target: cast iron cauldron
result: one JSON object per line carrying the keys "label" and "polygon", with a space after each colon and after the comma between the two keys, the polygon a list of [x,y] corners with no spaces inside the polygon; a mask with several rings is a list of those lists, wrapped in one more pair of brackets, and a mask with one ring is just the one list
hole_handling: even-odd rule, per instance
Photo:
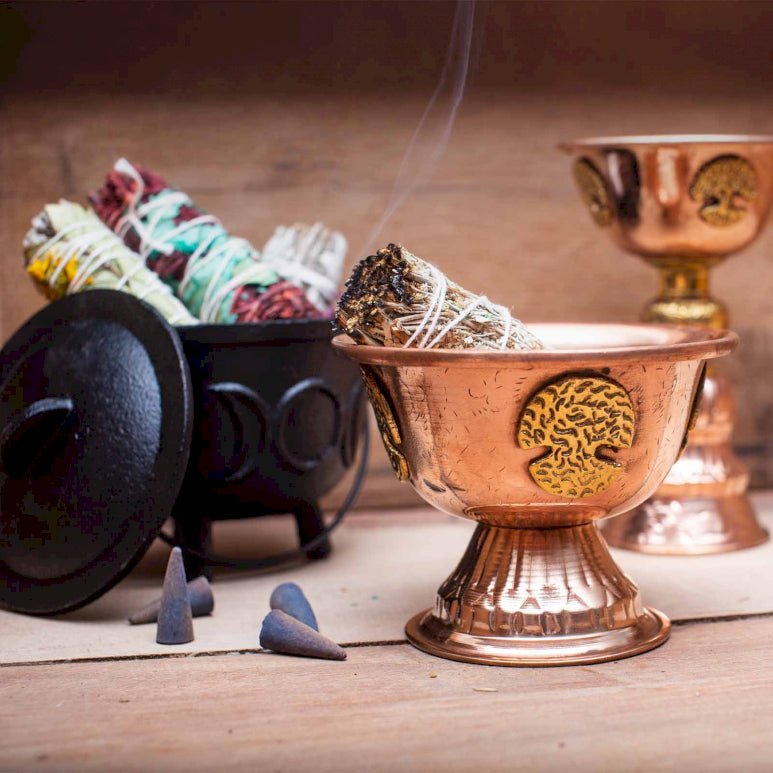
{"label": "cast iron cauldron", "polygon": [[[208,553],[209,521],[290,512],[296,517],[300,541],[304,545],[316,540],[318,544],[306,553],[312,558],[325,557],[331,548],[325,535],[318,541],[324,526],[318,504],[319,498],[333,488],[355,461],[359,438],[364,428],[364,395],[359,370],[348,366],[331,348],[332,327],[330,321],[303,320],[274,322],[252,325],[205,325],[178,329],[192,378],[194,401],[194,425],[190,461],[185,481],[174,510],[177,542],[188,548],[189,576],[202,568],[196,557]],[[212,563],[234,563],[213,559]]]}
{"label": "cast iron cauldron", "polygon": [[[148,305],[117,291],[95,290],[62,299],[44,308],[24,325],[0,351],[0,606],[21,612],[47,614],[77,608],[100,596],[131,570],[172,514],[177,538],[187,552],[189,577],[203,570],[206,563],[232,563],[208,555],[210,524],[215,520],[291,512],[296,519],[303,553],[316,558],[328,554],[329,545],[317,502],[353,466],[365,424],[363,389],[357,367],[336,355],[330,344],[333,330],[329,321],[283,321],[239,326],[210,325],[173,329]],[[353,491],[335,520],[339,521],[361,482],[366,450],[363,446]]]}

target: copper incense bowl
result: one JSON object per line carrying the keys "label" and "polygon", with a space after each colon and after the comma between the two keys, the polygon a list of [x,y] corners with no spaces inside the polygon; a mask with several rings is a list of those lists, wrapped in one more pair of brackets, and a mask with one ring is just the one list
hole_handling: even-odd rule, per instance
{"label": "copper incense bowl", "polygon": [[647,325],[545,324],[530,327],[551,349],[533,352],[505,351],[424,350],[358,345],[345,336],[334,338],[334,346],[361,365],[387,453],[399,478],[409,480],[423,498],[442,511],[479,522],[462,561],[438,590],[435,608],[412,617],[405,629],[410,642],[420,649],[449,659],[496,665],[533,666],[590,663],[630,656],[660,645],[669,635],[670,623],[662,613],[642,606],[637,586],[616,566],[594,521],[624,512],[645,500],[665,476],[682,447],[704,360],[730,353],[738,338],[727,331]]}
{"label": "copper incense bowl", "polygon": [[[660,294],[644,306],[643,321],[727,328],[727,307],[709,293],[709,270],[756,239],[765,224],[773,202],[773,136],[712,135],[655,135],[582,139],[559,146],[575,158],[573,175],[594,222],[617,244],[656,267],[660,276]],[[616,546],[652,553],[697,554],[726,551],[754,546],[768,539],[745,493],[749,477],[745,466],[735,457],[730,443],[736,408],[732,388],[725,376],[709,368],[704,397],[690,444],[654,496],[636,510],[606,526],[607,540]]]}

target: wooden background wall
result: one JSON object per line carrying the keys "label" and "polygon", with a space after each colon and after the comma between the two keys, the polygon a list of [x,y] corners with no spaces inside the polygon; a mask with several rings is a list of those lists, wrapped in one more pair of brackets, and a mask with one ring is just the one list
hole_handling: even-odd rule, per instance
{"label": "wooden background wall", "polygon": [[[124,3],[60,3],[0,5],[0,338],[4,339],[42,303],[21,269],[20,243],[32,215],[53,198],[68,197],[82,201],[120,154],[160,171],[221,218],[232,231],[262,244],[277,224],[320,219],[348,234],[353,262],[366,249],[368,234],[382,215],[403,154],[440,74],[455,6],[444,2]],[[438,264],[461,283],[512,306],[524,319],[631,320],[656,287],[654,272],[602,239],[579,202],[569,176],[569,162],[554,149],[559,140],[580,135],[661,132],[773,132],[773,4],[762,2],[619,2],[479,3],[476,13],[470,82],[450,142],[433,174],[418,185],[387,225],[379,241],[398,241]],[[769,387],[773,354],[773,228],[751,248],[715,272],[716,293],[728,302],[744,344],[729,366],[738,383],[741,410],[736,444],[753,466],[756,484],[773,484],[773,395]],[[382,451],[376,448],[369,499],[387,503],[413,497],[409,489],[392,483]]]}

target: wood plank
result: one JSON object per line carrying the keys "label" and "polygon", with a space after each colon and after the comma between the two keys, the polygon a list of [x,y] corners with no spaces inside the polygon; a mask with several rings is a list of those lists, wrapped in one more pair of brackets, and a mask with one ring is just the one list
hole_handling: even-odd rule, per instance
{"label": "wood plank", "polygon": [[[453,4],[338,3],[297,3],[289,10],[274,3],[164,9],[148,3],[98,11],[68,4],[40,11],[30,4],[0,10],[0,76],[9,75],[1,110],[0,169],[0,339],[6,339],[42,302],[20,271],[19,245],[32,215],[47,201],[64,196],[83,200],[120,154],[149,165],[188,190],[237,232],[261,244],[278,223],[322,218],[350,236],[352,261],[372,246],[367,238],[382,214],[406,148],[440,73],[454,10]],[[684,130],[763,133],[772,129],[770,71],[764,67],[770,7],[759,3],[713,3],[710,16],[691,4],[619,2],[615,4],[496,3],[477,10],[472,77],[448,145],[434,169],[422,175],[376,242],[399,241],[436,262],[458,281],[510,305],[525,319],[631,320],[656,286],[654,272],[624,255],[592,226],[576,195],[557,142],[571,136]],[[767,385],[773,348],[773,308],[769,302],[772,233],[768,231],[743,255],[715,271],[716,294],[727,301],[744,342],[733,361],[740,407],[736,440],[751,463],[754,485],[773,485],[773,405]],[[391,506],[407,501],[400,488],[391,485],[373,495]],[[434,155],[435,124],[416,158]],[[562,44],[546,53],[543,41],[547,33]],[[394,30],[400,30],[400,56],[393,55]],[[185,46],[168,44],[182,36]]]}
{"label": "wood plank", "polygon": [[38,769],[120,771],[151,770],[265,770],[275,771],[514,770],[523,767],[540,771],[769,770],[773,746],[770,722],[773,705],[773,619],[677,626],[670,641],[659,650],[628,660],[586,667],[549,669],[486,668],[430,658],[407,645],[351,648],[346,662],[335,663],[261,654],[3,668],[0,672],[0,770]]}
{"label": "wood plank", "polygon": [[[14,3],[3,17],[4,47],[0,61],[0,77],[8,75],[8,88],[53,94],[68,89],[75,99],[88,92],[120,92],[231,95],[346,92],[355,95],[378,86],[395,92],[434,85],[446,54],[455,6],[454,2],[331,2],[182,4],[174,7],[141,0],[126,6],[86,8],[79,2],[65,2],[46,10],[37,3]],[[475,85],[510,89],[522,93],[551,88],[589,96],[617,89],[648,96],[666,91],[696,97],[719,93],[732,97],[748,92],[767,96],[771,78],[768,62],[770,9],[766,3],[739,0],[711,2],[709,14],[703,4],[651,0],[644,5],[633,0],[535,3],[499,0],[477,7],[471,74]]]}
{"label": "wood plank", "polygon": [[[437,588],[461,558],[474,524],[443,515],[426,507],[413,510],[373,511],[351,516],[334,536],[334,554],[326,561],[287,567],[272,573],[218,572],[214,586],[216,606],[213,616],[195,620],[196,640],[172,649],[155,643],[155,626],[127,626],[126,617],[160,594],[167,548],[157,543],[134,573],[98,601],[81,610],[55,618],[43,619],[0,612],[0,664],[122,656],[180,654],[256,648],[261,619],[268,611],[269,594],[280,581],[296,581],[305,589],[325,633],[343,644],[404,640],[403,626],[410,616],[433,604]],[[657,607],[676,621],[773,612],[773,542],[751,550],[708,557],[655,557],[623,551],[613,551],[616,560],[638,583],[645,603]],[[219,553],[238,556],[265,555],[291,546],[294,530],[289,518],[219,523],[214,544]],[[773,528],[773,494],[756,498],[768,528]]]}
{"label": "wood plank", "polygon": [[[568,160],[554,149],[557,142],[571,135],[605,133],[613,116],[617,131],[656,131],[668,122],[719,130],[760,132],[772,128],[768,101],[739,96],[730,110],[727,98],[719,93],[688,104],[667,94],[642,99],[629,93],[593,95],[478,93],[473,89],[467,96],[446,152],[431,175],[421,178],[373,245],[368,236],[384,211],[402,156],[428,97],[424,91],[407,92],[398,99],[380,92],[366,95],[255,95],[249,99],[205,97],[183,101],[170,95],[86,94],[76,100],[26,93],[9,96],[0,144],[0,276],[0,338],[7,338],[43,301],[23,273],[19,246],[33,215],[48,201],[67,196],[84,201],[86,192],[99,184],[117,156],[124,154],[162,172],[222,219],[236,233],[262,245],[278,223],[321,219],[347,233],[351,246],[349,265],[377,243],[396,240],[434,261],[459,282],[509,305],[524,319],[629,320],[656,289],[655,271],[623,253],[593,227],[572,186]],[[736,439],[754,465],[755,485],[773,485],[773,405],[767,384],[773,347],[773,312],[767,290],[773,280],[770,229],[752,247],[716,272],[716,294],[728,302],[744,342],[728,367],[736,376],[740,410]],[[392,506],[407,501],[396,486],[389,486],[382,501]],[[386,469],[385,456],[376,452],[382,469]]]}
{"label": "wood plank", "polygon": [[[125,154],[162,171],[222,218],[233,231],[262,244],[278,222],[321,218],[350,235],[353,261],[367,246],[367,236],[381,215],[400,159],[423,105],[415,94],[393,105],[376,98],[365,99],[359,108],[373,120],[364,126],[350,106],[338,113],[328,102],[298,99],[280,103],[268,98],[243,106],[188,102],[175,107],[180,123],[163,120],[169,106],[162,100],[119,97],[71,104],[47,100],[44,109],[51,120],[34,130],[42,105],[33,99],[15,106],[4,134],[5,164],[3,207],[12,206],[10,227],[2,235],[2,259],[10,280],[18,271],[18,246],[30,218],[45,201],[64,195],[82,199],[98,183],[118,155]],[[447,152],[430,180],[423,180],[380,238],[398,240],[437,262],[458,280],[508,303],[526,318],[627,319],[656,288],[654,273],[635,260],[626,259],[594,229],[577,198],[568,175],[568,160],[554,150],[556,141],[573,134],[603,131],[609,110],[624,116],[634,131],[643,108],[629,97],[598,102],[566,98],[560,114],[551,109],[554,98],[535,97],[513,101],[502,95],[494,99],[469,96]],[[767,234],[743,256],[745,271],[720,269],[717,276],[740,327],[763,328],[771,314],[762,279],[773,270],[765,257],[771,250]],[[725,100],[696,104],[693,121],[718,127],[728,117]],[[30,293],[7,311],[3,324],[9,333],[32,309]],[[749,128],[760,130],[769,113],[765,105],[750,108]],[[676,105],[648,102],[646,114],[668,114]],[[253,141],[253,125],[266,126],[266,141]],[[585,283],[590,255],[597,282]],[[538,135],[530,130],[536,120],[544,127]],[[131,133],[115,130],[130,125]]]}

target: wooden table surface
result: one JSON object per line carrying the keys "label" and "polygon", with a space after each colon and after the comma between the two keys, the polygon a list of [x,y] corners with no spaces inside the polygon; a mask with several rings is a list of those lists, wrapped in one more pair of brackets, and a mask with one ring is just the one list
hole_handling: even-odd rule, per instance
{"label": "wooden table surface", "polygon": [[[217,606],[212,618],[195,620],[199,648],[164,648],[152,643],[153,626],[128,627],[122,616],[158,591],[165,552],[157,546],[134,574],[87,611],[49,621],[2,614],[0,623],[0,770],[132,771],[137,770],[364,771],[421,770],[744,771],[773,769],[773,593],[770,586],[773,545],[724,556],[687,559],[655,558],[616,551],[616,559],[639,581],[646,603],[655,603],[674,619],[673,635],[667,645],[643,656],[600,665],[549,669],[509,669],[461,664],[429,657],[408,645],[400,632],[407,612],[431,602],[430,591],[452,567],[468,534],[468,524],[423,510],[355,513],[335,537],[336,551],[330,560],[272,575],[227,575],[215,583]],[[305,586],[326,632],[348,645],[346,662],[325,662],[259,652],[254,643],[271,587],[290,576]],[[754,497],[767,527],[773,526],[773,495]],[[231,528],[230,539],[244,543],[244,525]],[[265,536],[270,524],[251,525]]]}

